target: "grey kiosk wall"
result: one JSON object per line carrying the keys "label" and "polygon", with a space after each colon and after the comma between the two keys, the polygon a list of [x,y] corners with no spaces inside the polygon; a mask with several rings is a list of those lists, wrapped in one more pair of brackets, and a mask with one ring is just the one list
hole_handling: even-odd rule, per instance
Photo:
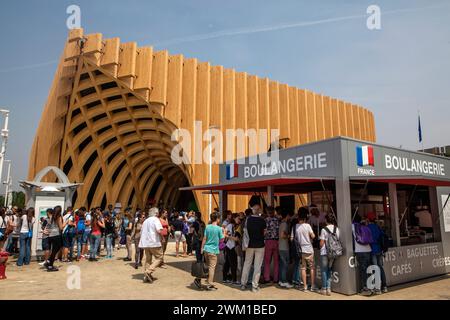
{"label": "grey kiosk wall", "polygon": [[[68,178],[61,169],[53,166],[50,166],[40,170],[32,181],[20,181],[20,185],[25,191],[26,195],[27,207],[31,207],[35,208],[35,221],[33,229],[33,235],[31,245],[31,256],[35,258],[40,250],[41,241],[40,222],[40,217],[44,215],[47,208],[52,208],[59,205],[63,208],[63,210],[72,205],[72,197],[78,186],[83,185],[80,183],[70,183]],[[42,182],[42,179],[50,172],[54,173],[59,181],[58,183]],[[52,189],[52,191],[44,191],[47,189]]]}
{"label": "grey kiosk wall", "polygon": [[[357,293],[358,283],[353,250],[353,241],[351,227],[353,214],[351,205],[350,180],[380,181],[388,183],[391,215],[394,222],[394,241],[395,247],[390,249],[385,260],[385,267],[388,285],[400,283],[439,274],[444,274],[450,271],[450,200],[446,210],[442,210],[445,201],[444,197],[448,196],[450,189],[450,159],[421,153],[386,147],[352,139],[339,137],[331,139],[272,152],[279,159],[270,161],[260,155],[253,157],[241,159],[231,164],[220,164],[219,183],[215,185],[197,186],[183,189],[198,190],[215,190],[219,192],[219,205],[222,213],[227,207],[227,195],[244,188],[248,191],[252,184],[266,186],[268,195],[274,195],[274,184],[291,184],[302,179],[309,181],[335,180],[335,196],[338,225],[341,231],[341,240],[345,248],[344,255],[335,262],[332,289],[336,292],[350,295]],[[429,183],[430,187],[430,197],[435,214],[439,214],[442,241],[435,243],[400,247],[396,183]],[[370,165],[360,166],[357,160],[357,147],[371,146],[373,151],[373,160]],[[231,176],[229,170],[236,170]]]}

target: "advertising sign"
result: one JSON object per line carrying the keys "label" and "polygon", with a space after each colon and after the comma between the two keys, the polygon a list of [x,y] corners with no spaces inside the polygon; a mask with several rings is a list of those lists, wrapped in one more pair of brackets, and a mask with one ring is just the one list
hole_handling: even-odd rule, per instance
{"label": "advertising sign", "polygon": [[354,141],[348,140],[349,167],[350,176],[423,176],[433,178],[450,178],[450,160],[444,158],[422,153],[375,145],[369,145]]}
{"label": "advertising sign", "polygon": [[280,149],[269,154],[265,154],[237,160],[230,163],[220,165],[220,183],[249,181],[247,180],[257,180],[263,178],[274,178],[282,176],[293,177],[314,177],[335,176],[336,140],[331,140],[285,149]]}
{"label": "advertising sign", "polygon": [[429,243],[427,244],[390,248],[384,258],[384,268],[386,275],[387,284],[388,286],[437,275],[446,273],[446,265],[450,265],[450,257],[445,257],[443,249],[442,243]]}

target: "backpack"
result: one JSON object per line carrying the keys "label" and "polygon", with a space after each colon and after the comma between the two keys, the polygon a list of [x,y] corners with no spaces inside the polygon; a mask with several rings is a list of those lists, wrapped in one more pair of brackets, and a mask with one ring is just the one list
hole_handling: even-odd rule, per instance
{"label": "backpack", "polygon": [[381,250],[383,254],[387,252],[389,248],[389,238],[386,234],[386,233],[381,230],[380,229],[381,233],[379,238],[379,242]]}
{"label": "backpack", "polygon": [[187,222],[183,222],[183,226],[182,233],[185,235],[189,233],[189,227]]}
{"label": "backpack", "polygon": [[[64,233],[69,234],[74,234],[76,230],[75,226],[67,225],[64,231]],[[69,222],[71,218],[75,218],[74,217],[72,214],[67,218],[66,222]]]}
{"label": "backpack", "polygon": [[372,234],[370,229],[368,226],[360,224],[361,223],[355,223],[355,241],[359,244],[364,245],[368,245],[372,243],[373,243]]}
{"label": "backpack", "polygon": [[83,234],[85,230],[85,219],[79,219],[76,225],[77,233],[79,234]]}
{"label": "backpack", "polygon": [[335,225],[332,233],[327,227],[323,228],[328,232],[329,235],[327,241],[325,241],[325,245],[327,253],[328,258],[330,259],[334,259],[338,257],[343,255],[343,246],[336,233],[336,227]]}

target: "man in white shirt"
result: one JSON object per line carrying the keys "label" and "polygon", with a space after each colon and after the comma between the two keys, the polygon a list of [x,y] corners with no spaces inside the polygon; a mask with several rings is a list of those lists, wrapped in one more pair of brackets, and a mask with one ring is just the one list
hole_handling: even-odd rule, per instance
{"label": "man in white shirt", "polygon": [[[162,264],[162,259],[163,253],[161,239],[160,235],[163,228],[159,218],[158,219],[157,215],[159,211],[158,208],[150,208],[148,218],[144,222],[141,231],[141,236],[139,244],[139,248],[144,249],[146,259],[145,263],[144,280],[142,280],[146,283],[151,283],[157,279],[152,275],[156,268]],[[155,258],[153,262],[153,257]]]}
{"label": "man in white shirt", "polygon": [[307,291],[307,281],[306,270],[308,267],[310,271],[311,287],[312,292],[319,291],[315,285],[315,277],[314,254],[314,249],[312,244],[312,240],[316,237],[310,225],[306,221],[308,213],[307,208],[303,207],[299,209],[299,223],[295,227],[295,236],[301,247],[302,255],[301,272],[302,278],[304,285],[303,291]]}

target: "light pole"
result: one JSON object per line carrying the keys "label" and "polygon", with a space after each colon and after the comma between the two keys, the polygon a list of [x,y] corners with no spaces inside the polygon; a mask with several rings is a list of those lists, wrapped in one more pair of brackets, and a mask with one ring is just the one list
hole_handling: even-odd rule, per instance
{"label": "light pole", "polygon": [[[211,125],[208,129],[209,133],[209,137],[210,141],[209,140],[210,145],[209,162],[209,183],[211,186],[212,182],[212,148],[211,143],[212,137],[211,130],[214,129],[219,129],[219,126],[215,125]],[[209,198],[209,213],[213,212],[212,211],[212,192],[210,189]]]}
{"label": "light pole", "polygon": [[8,163],[7,177],[5,181],[3,182],[6,186],[5,189],[5,193],[4,206],[7,207],[8,207],[9,203],[12,198],[12,196],[10,200],[9,193],[11,192],[12,179],[11,174],[11,167],[12,161],[10,160],[3,161]]}
{"label": "light pole", "polygon": [[4,126],[1,132],[2,141],[0,151],[0,181],[2,181],[3,166],[5,159],[6,149],[9,130],[8,132],[9,110],[1,109],[0,110],[0,114],[1,112],[5,119],[4,124]]}

